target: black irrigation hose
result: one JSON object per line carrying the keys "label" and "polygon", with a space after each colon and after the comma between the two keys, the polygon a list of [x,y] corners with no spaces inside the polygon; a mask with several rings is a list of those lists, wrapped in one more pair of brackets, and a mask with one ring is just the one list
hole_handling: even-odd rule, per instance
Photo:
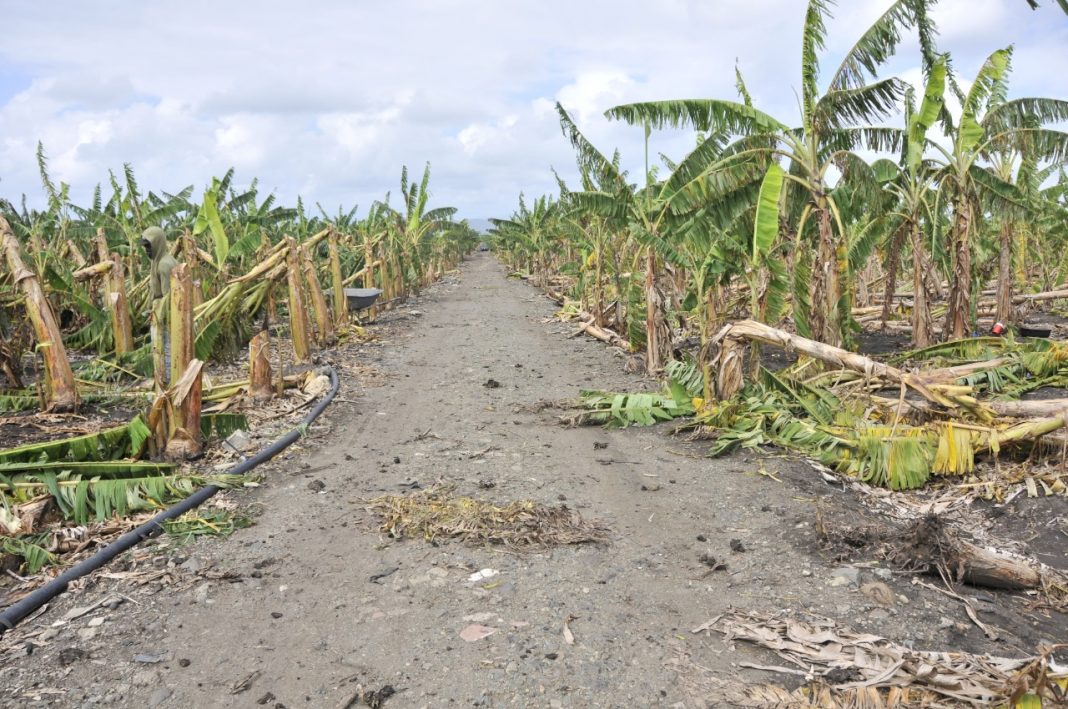
{"label": "black irrigation hose", "polygon": [[[56,578],[0,612],[0,636],[12,629],[23,619],[49,601],[66,590],[69,583],[96,570],[145,539],[158,535],[164,530],[163,522],[177,517],[195,508],[217,493],[221,488],[215,485],[208,485],[170,508],[161,512],[144,524],[124,534],[112,543],[89,558],[78,563]],[[339,387],[338,375],[334,367],[327,367],[332,387],[296,428],[292,429],[250,458],[239,463],[226,472],[232,475],[243,474],[268,461],[301,437],[337,394]]]}

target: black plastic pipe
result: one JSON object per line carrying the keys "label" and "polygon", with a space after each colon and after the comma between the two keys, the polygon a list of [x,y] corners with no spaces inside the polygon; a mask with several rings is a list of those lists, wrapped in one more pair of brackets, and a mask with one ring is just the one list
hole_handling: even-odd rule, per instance
{"label": "black plastic pipe", "polygon": [[[69,583],[96,570],[145,539],[155,536],[164,531],[163,522],[177,517],[197,507],[222,489],[215,485],[208,485],[171,507],[161,512],[144,524],[124,534],[112,543],[92,556],[78,563],[51,581],[0,612],[0,636],[12,629],[22,620],[56,596],[66,591]],[[292,429],[253,456],[230,468],[226,473],[233,475],[243,474],[270,460],[305,434],[308,426],[317,419],[337,394],[339,387],[338,375],[334,367],[328,367],[331,384],[330,389],[296,428]]]}

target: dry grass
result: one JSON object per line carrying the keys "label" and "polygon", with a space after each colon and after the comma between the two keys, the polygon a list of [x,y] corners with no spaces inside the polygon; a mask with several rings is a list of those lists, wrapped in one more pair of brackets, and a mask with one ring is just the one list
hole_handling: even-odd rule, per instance
{"label": "dry grass", "polygon": [[552,507],[529,500],[522,500],[500,505],[455,494],[453,487],[436,487],[406,495],[387,495],[370,500],[369,508],[380,520],[380,530],[396,538],[421,538],[427,541],[454,539],[473,545],[494,544],[517,550],[531,550],[563,545],[607,542],[609,534],[608,528],[597,522],[586,521],[576,512],[563,505]]}

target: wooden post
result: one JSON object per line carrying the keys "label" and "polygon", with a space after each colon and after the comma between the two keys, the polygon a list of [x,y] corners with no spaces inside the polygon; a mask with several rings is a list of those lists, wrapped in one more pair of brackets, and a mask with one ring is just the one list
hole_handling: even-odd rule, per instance
{"label": "wooden post", "polygon": [[347,301],[345,296],[338,246],[338,240],[336,232],[331,232],[328,241],[332,290],[334,322],[337,326],[343,325],[348,316]]}
{"label": "wooden post", "polygon": [[106,302],[111,316],[114,338],[116,355],[123,355],[134,350],[134,341],[125,288],[125,276],[121,258],[118,253],[112,253],[111,258],[112,266],[108,276],[109,288]]}
{"label": "wooden post", "polygon": [[300,257],[303,274],[316,322],[316,335],[318,346],[323,347],[333,345],[336,341],[333,325],[325,297],[320,284],[310,249],[307,245],[301,245],[300,250]]}
{"label": "wooden post", "polygon": [[301,284],[301,277],[296,243],[292,236],[286,236],[287,250],[286,254],[287,270],[287,280],[289,299],[289,313],[291,336],[296,363],[306,363],[310,361],[310,347],[308,339],[308,325]]}
{"label": "wooden post", "polygon": [[44,362],[45,408],[50,411],[73,411],[77,409],[79,399],[72,370],[68,361],[58,324],[35,274],[25,266],[22,260],[18,240],[6,220],[0,215],[0,242],[13,283],[17,285],[25,296],[25,306],[31,321]]}
{"label": "wooden post", "polygon": [[250,370],[250,381],[249,394],[256,403],[263,403],[270,400],[273,395],[272,375],[269,357],[270,353],[270,339],[268,330],[264,329],[254,335],[249,344]]}
{"label": "wooden post", "polygon": [[170,382],[173,387],[185,373],[190,362],[194,359],[195,347],[193,322],[194,318],[192,299],[192,281],[187,264],[181,263],[171,271],[169,333],[170,331]]}

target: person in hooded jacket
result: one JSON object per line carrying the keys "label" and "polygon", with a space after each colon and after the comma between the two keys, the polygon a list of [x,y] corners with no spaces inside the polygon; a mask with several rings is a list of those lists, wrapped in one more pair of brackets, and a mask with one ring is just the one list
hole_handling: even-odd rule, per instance
{"label": "person in hooded jacket", "polygon": [[151,266],[149,283],[153,301],[151,318],[159,319],[158,328],[161,341],[163,360],[163,372],[157,372],[157,387],[169,383],[169,374],[171,363],[170,334],[165,322],[164,308],[158,307],[160,299],[169,293],[171,272],[179,264],[170,253],[165,232],[160,227],[154,226],[144,230],[140,242],[151,261]]}
{"label": "person in hooded jacket", "polygon": [[150,288],[154,301],[169,293],[171,272],[179,263],[170,255],[166,235],[162,228],[154,226],[144,230],[141,239],[141,244],[151,260]]}

